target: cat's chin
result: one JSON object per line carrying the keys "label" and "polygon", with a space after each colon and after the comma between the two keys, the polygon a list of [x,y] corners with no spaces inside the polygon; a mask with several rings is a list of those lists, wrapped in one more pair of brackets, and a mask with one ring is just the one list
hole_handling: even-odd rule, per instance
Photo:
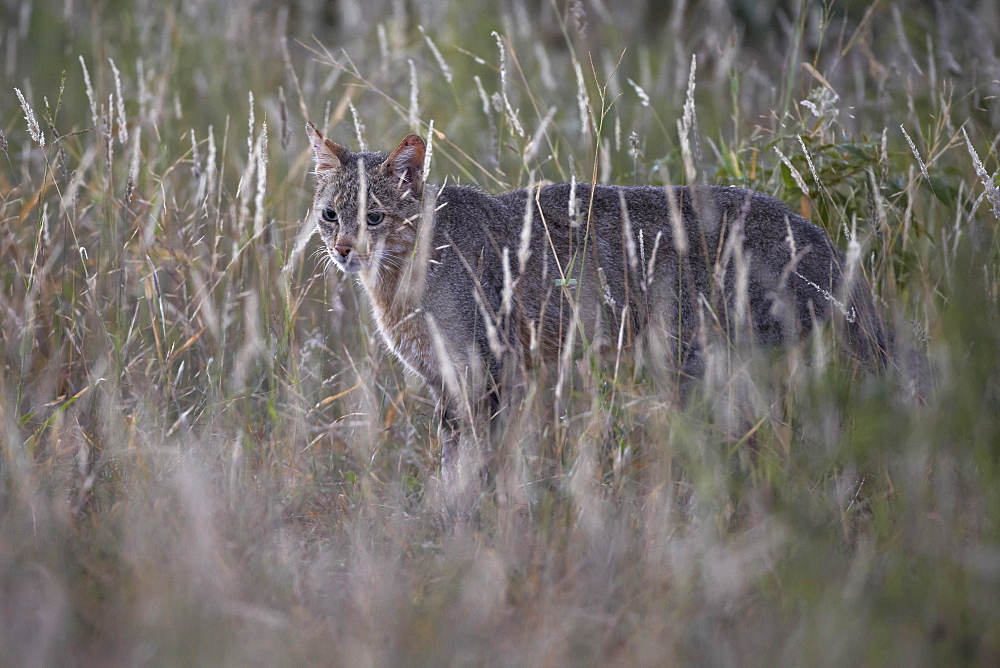
{"label": "cat's chin", "polygon": [[348,259],[335,259],[335,263],[342,272],[349,274],[354,274],[360,272],[363,267],[361,260],[352,254]]}

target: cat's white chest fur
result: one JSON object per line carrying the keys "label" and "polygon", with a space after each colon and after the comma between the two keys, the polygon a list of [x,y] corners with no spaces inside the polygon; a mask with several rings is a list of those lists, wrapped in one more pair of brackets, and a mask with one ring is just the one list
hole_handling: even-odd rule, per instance
{"label": "cat's white chest fur", "polygon": [[407,309],[393,298],[381,291],[376,290],[362,278],[361,283],[368,295],[376,325],[382,338],[392,353],[412,372],[429,381],[438,375],[437,361],[430,346],[431,338],[422,308]]}

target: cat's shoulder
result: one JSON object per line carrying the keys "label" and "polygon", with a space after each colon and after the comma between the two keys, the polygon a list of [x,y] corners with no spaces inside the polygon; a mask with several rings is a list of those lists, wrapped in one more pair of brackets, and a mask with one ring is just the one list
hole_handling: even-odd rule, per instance
{"label": "cat's shoulder", "polygon": [[446,211],[462,213],[477,211],[490,212],[494,213],[508,208],[512,205],[516,205],[524,200],[524,190],[522,189],[494,194],[474,186],[464,185],[446,185],[435,195],[436,207],[441,214]]}

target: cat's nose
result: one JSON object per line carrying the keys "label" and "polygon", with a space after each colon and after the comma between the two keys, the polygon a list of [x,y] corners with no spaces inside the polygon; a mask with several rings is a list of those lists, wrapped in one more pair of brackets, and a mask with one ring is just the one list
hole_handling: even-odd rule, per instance
{"label": "cat's nose", "polygon": [[352,246],[348,244],[336,244],[334,248],[337,253],[342,257],[346,257],[350,252],[352,250]]}

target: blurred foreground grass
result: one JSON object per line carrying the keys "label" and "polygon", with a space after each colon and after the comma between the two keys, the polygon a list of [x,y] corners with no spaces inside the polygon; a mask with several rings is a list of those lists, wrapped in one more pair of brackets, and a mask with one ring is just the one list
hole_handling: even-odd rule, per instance
{"label": "blurred foreground grass", "polygon": [[[720,2],[544,3],[319,2],[243,3],[2,1],[0,5],[0,568],[0,664],[344,664],[996,664],[1000,659],[1000,344],[997,159],[1000,130],[998,11],[990,2],[841,4]],[[928,357],[934,373],[916,393],[907,360],[888,378],[871,378],[845,354],[831,331],[774,357],[712,357],[699,399],[679,407],[673,382],[651,354],[610,370],[584,356],[569,371],[572,391],[556,406],[551,375],[539,371],[499,439],[495,492],[475,500],[476,521],[443,528],[431,405],[382,350],[359,292],[343,275],[325,271],[307,222],[310,159],[302,129],[307,116],[343,143],[389,150],[407,131],[434,128],[433,179],[474,183],[494,191],[542,178],[628,184],[711,182],[752,187],[782,198],[823,225],[845,250],[856,240],[862,268],[902,345]]]}

